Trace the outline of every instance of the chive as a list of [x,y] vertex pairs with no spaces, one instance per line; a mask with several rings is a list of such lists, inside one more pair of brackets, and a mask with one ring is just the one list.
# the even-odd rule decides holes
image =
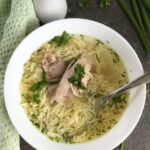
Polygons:
[[71,38],[70,34],[69,34],[65,31],[61,34],[63,35],[57,36],[56,36],[48,43],[55,43],[58,45],[56,46],[61,46],[65,45],[69,42]]
[[139,5],[141,9],[141,12],[143,16],[143,21],[144,19],[145,24],[148,34],[150,34],[150,21],[148,17],[148,13],[150,12],[147,13],[146,9],[145,9],[143,4],[140,0],[139,3]]
[[[150,11],[150,1],[148,0],[142,0],[142,1],[146,8],[147,7]],[[141,0],[139,0],[139,1],[140,1]]]
[[[148,30],[150,31],[150,28],[149,21],[146,20],[149,18],[145,18],[146,16],[145,8],[143,6],[142,8],[142,3],[140,1],[136,0],[132,0],[133,9],[136,17],[137,19],[137,23],[138,21],[141,31],[142,33],[143,31],[143,35],[146,37],[148,45],[149,43],[148,36],[147,36],[145,28],[143,23],[142,18],[143,17],[144,19],[145,24]],[[142,12],[143,15],[142,17],[139,10],[141,9],[137,6],[139,6],[140,6],[142,11]],[[139,5],[138,4],[139,1]]]
[[122,142],[119,146],[119,149],[122,150],[124,149],[123,143]]
[[150,21],[150,15],[149,10],[146,10],[149,21]]
[[141,16],[139,10],[137,2],[137,0],[132,0],[132,2],[131,0],[132,4],[135,16],[140,27],[141,31],[142,33],[143,31],[143,35],[146,36],[146,35],[143,23],[142,22]]
[[144,34],[143,36],[143,31],[142,33],[139,25],[131,12],[129,8],[125,2],[124,0],[118,0],[118,2],[122,8],[123,10],[126,14],[130,20],[138,34],[139,34],[139,36],[143,44],[143,45],[148,53],[150,53],[150,47],[147,37],[146,38]]

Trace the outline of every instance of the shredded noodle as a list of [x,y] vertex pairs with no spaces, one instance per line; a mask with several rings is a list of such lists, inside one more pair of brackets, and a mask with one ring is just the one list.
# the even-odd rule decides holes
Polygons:
[[[112,128],[118,121],[121,115],[125,109],[127,105],[127,94],[121,95],[120,97],[120,101],[116,99],[115,101],[104,105],[100,100],[100,96],[107,94],[128,82],[128,78],[126,70],[124,65],[117,54],[109,47],[100,41],[88,36],[73,35],[69,43],[63,46],[59,47],[55,44],[51,43],[47,43],[41,46],[37,51],[33,53],[29,61],[25,64],[24,71],[21,83],[22,104],[30,120],[45,134],[51,139],[60,142],[79,143],[88,141],[102,135]],[[98,59],[96,62],[96,73],[93,74],[93,77],[88,84],[88,86],[83,93],[82,97],[74,97],[66,99],[63,103],[57,103],[51,100],[51,97],[48,97],[44,92],[46,87],[40,91],[40,102],[36,104],[33,100],[33,93],[30,89],[33,83],[39,82],[43,76],[42,64],[41,63],[44,55],[49,52],[50,52],[66,61],[70,62],[73,58],[77,58],[82,55],[83,56],[94,54],[96,59]]]

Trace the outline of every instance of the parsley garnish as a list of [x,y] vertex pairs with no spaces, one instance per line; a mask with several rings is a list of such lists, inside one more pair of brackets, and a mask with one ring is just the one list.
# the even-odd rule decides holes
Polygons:
[[32,96],[34,102],[38,104],[40,103],[40,93],[33,94],[33,98]]
[[65,31],[61,34],[63,35],[57,36],[56,36],[49,42],[51,43],[55,43],[59,46],[62,46],[68,43],[71,38],[70,34],[69,34]]
[[122,94],[117,96],[112,99],[112,101],[117,109],[117,104],[122,102],[123,100],[124,102],[127,96],[127,94],[125,93]]
[[32,85],[30,89],[32,92],[39,91],[48,84],[46,83],[48,82],[42,81],[35,83]]
[[84,76],[85,72],[84,73],[84,68],[81,64],[77,64],[74,69],[74,73],[75,73],[72,77],[68,78],[68,81],[74,85],[82,89],[84,89],[86,88],[82,85],[81,80]]
[[43,81],[40,81],[36,83],[33,84],[30,88],[30,89],[33,93],[33,96],[32,97],[34,102],[39,103],[40,103],[40,96],[41,90],[48,84],[45,80],[41,80]]

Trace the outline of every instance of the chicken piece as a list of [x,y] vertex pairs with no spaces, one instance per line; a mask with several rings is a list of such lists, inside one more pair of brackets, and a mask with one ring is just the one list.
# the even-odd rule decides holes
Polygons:
[[48,82],[53,81],[51,82],[55,81],[59,81],[61,77],[64,73],[65,72],[66,66],[65,62],[61,59],[60,58],[56,58],[53,54],[49,53],[45,55],[42,61],[43,68],[46,74],[46,78]]
[[90,56],[81,58],[77,60],[75,64],[71,67],[71,63],[68,67],[62,78],[58,87],[55,94],[54,98],[56,102],[61,102],[65,99],[69,97],[71,97],[75,95],[75,96],[79,96],[82,91],[81,89],[80,89],[68,82],[68,78],[70,78],[74,73],[74,69],[77,64],[81,64],[84,68],[84,72],[85,72],[84,76],[81,81],[85,88],[86,86],[87,88],[87,85],[89,81],[92,77],[92,74],[95,70],[95,63],[96,65],[94,57],[92,55]]
[[[96,69],[95,66],[96,68],[95,63],[96,65],[95,59],[96,58],[92,56],[94,55],[90,55],[86,57],[84,57],[80,59],[75,63],[74,67],[77,65],[75,64],[80,64],[84,67],[84,71],[85,73],[82,79],[81,80],[82,85],[86,88],[88,84],[88,83],[93,76],[92,73],[94,73]],[[71,88],[73,93],[75,94],[73,95],[80,97],[80,95],[83,91],[83,90],[71,84]]]
[[57,60],[55,56],[53,54],[49,53],[45,55],[43,60],[42,61],[43,68],[45,72],[48,72],[50,65],[51,65],[57,62]]
[[85,75],[84,76],[81,81],[84,87],[87,87],[87,85],[89,81],[92,77],[92,74],[90,74],[95,72],[95,65],[96,63],[94,58],[93,55],[90,55],[90,56],[83,58],[79,59],[79,61],[77,63],[82,65],[84,68]]
[[54,99],[56,102],[60,102],[64,100],[65,98],[74,96],[72,91],[70,87],[70,83],[68,82],[68,78],[72,75],[73,75],[72,67],[71,69],[70,67],[72,63],[72,61],[67,68],[59,84],[57,89],[56,90],[54,97]]
[[48,85],[47,89],[46,90],[46,95],[49,97],[51,97],[54,93],[58,86],[58,84],[51,84],[53,85]]

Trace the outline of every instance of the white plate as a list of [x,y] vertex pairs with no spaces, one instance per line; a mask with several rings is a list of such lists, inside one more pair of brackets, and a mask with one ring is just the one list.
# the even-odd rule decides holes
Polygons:
[[89,142],[81,144],[70,144],[58,143],[54,142],[49,139],[43,134],[30,122],[21,105],[20,104],[20,95],[19,86],[23,71],[23,67],[25,63],[31,55],[31,53],[41,46],[44,43],[49,40],[56,35],[60,34],[65,30],[68,32],[78,34],[84,34],[92,36],[98,38],[104,42],[109,41],[111,47],[116,50],[116,51],[122,59],[127,69],[129,75],[129,79],[132,80],[143,74],[143,69],[139,59],[133,49],[129,44],[123,37],[113,30],[106,26],[97,22],[92,21],[83,19],[64,19],[47,24],[41,27],[34,31],[23,40],[17,48],[11,58],[8,65],[6,72],[4,84],[4,92],[6,107],[11,120],[20,135],[30,144],[37,149],[44,150],[50,150],[48,149],[57,150],[109,150],[115,147],[125,140],[135,127],[139,120],[141,116],[145,103],[146,89],[145,85],[140,86],[132,90],[130,95],[129,104],[118,124],[111,130],[108,133],[101,137]]

